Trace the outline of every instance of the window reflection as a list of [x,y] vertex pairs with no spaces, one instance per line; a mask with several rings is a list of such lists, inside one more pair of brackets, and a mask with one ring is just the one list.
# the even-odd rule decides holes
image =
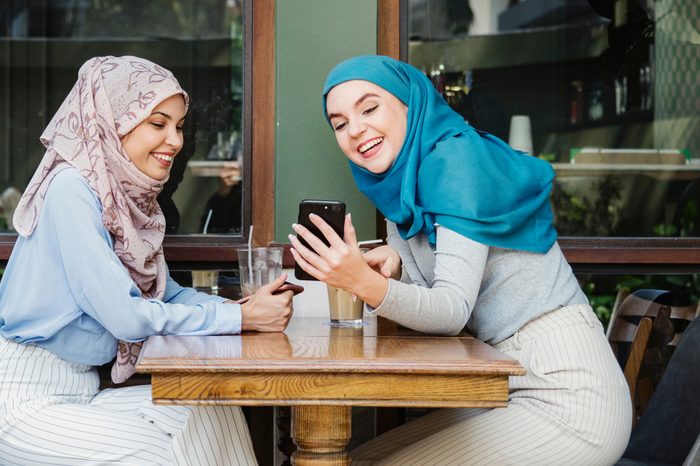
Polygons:
[[242,0],[153,0],[148,2],[108,0],[58,0],[47,2],[24,1],[0,2],[0,26],[2,33],[0,52],[0,222],[0,231],[12,230],[8,221],[17,192],[23,190],[45,151],[37,139],[74,82],[79,67],[88,58],[99,55],[134,55],[144,57],[172,70],[192,98],[185,129],[185,147],[176,159],[169,181],[159,199],[171,233],[202,233],[206,224],[208,233],[239,233],[241,229],[243,153],[242,135],[243,23]]
[[698,236],[700,232],[700,113],[697,106],[700,99],[700,9],[694,0],[662,1],[645,0],[561,2],[448,0],[409,0],[409,61],[427,74],[449,103],[474,126],[495,134],[517,148],[552,162],[557,175],[552,197],[559,234],[578,236]]

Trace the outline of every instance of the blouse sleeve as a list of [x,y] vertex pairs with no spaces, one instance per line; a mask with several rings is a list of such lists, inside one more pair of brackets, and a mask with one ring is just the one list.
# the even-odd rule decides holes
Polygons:
[[[456,334],[463,330],[468,321],[476,301],[486,265],[489,250],[487,246],[469,239],[444,227],[438,227],[435,250],[434,280],[431,287],[424,287],[389,279],[389,289],[383,301],[374,311],[378,315],[388,318],[402,325],[422,332],[438,334]],[[403,259],[413,260],[406,242],[401,239],[398,251]]]
[[165,292],[162,300],[167,303],[192,305],[201,304],[207,302],[218,302],[222,303],[228,300],[227,299],[219,296],[202,292],[190,287],[183,287],[172,278],[168,272]]
[[80,310],[94,319],[116,338],[128,341],[136,341],[158,334],[201,335],[239,333],[241,324],[240,305],[224,303],[222,298],[207,296],[194,290],[181,287],[168,276],[164,300],[144,299],[140,290],[133,281],[113,250],[111,237],[102,224],[100,203],[87,184],[70,177],[56,177],[47,195],[42,214],[49,225],[53,227],[54,238],[71,291]]

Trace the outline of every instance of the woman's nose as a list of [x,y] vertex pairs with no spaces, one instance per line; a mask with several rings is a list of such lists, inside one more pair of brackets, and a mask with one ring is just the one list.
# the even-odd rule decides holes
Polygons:
[[360,120],[361,121],[354,121],[349,122],[349,132],[351,136],[355,137],[362,134],[365,131],[366,127],[365,123]]
[[171,128],[173,129],[169,130],[166,139],[166,144],[172,147],[176,150],[178,150],[182,147],[183,143],[183,139],[182,132],[175,128]]

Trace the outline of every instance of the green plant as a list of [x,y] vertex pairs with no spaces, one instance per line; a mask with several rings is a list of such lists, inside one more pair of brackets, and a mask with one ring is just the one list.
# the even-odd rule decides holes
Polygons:
[[615,236],[620,226],[626,223],[627,217],[621,206],[621,192],[622,188],[620,180],[612,176],[607,176],[593,184],[587,193],[581,194],[572,189],[568,189],[558,182],[553,185],[551,198],[555,214],[555,225],[559,233],[563,235],[588,236]]

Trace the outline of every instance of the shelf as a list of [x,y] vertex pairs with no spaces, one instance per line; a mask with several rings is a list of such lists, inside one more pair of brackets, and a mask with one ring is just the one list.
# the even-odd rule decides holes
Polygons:
[[607,22],[601,20],[600,22],[570,26],[562,26],[534,29],[490,35],[473,36],[462,39],[443,41],[410,41],[409,46],[409,62],[415,66],[429,71],[434,66],[441,63],[445,66],[445,72],[507,67],[558,62],[562,61],[597,57],[608,47]]
[[681,165],[655,164],[627,164],[605,163],[553,163],[552,166],[555,170],[557,179],[574,177],[589,176],[630,175],[643,175],[660,180],[694,180],[700,178],[700,165],[693,164]]
[[195,161],[191,160],[186,164],[190,169],[193,176],[204,177],[217,177],[220,175],[222,168],[235,168],[240,167],[240,163],[234,160],[228,161],[219,161],[199,160]]

